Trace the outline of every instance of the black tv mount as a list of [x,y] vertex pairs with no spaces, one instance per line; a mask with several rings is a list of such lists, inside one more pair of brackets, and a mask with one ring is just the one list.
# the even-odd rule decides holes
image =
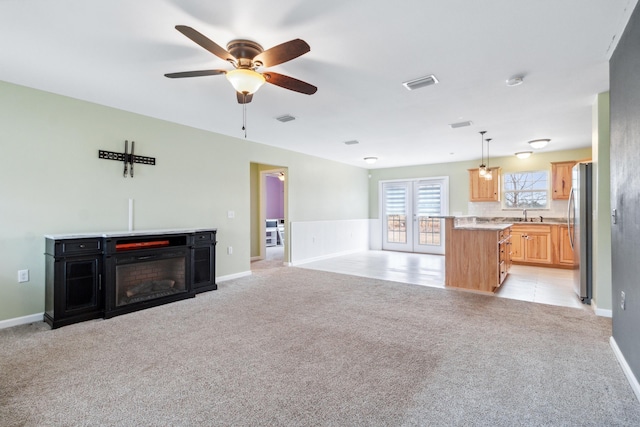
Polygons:
[[137,163],[149,165],[155,165],[156,160],[154,157],[150,157],[134,155],[134,151],[135,141],[131,141],[131,152],[128,154],[128,140],[125,140],[125,144],[124,153],[113,152],[104,150],[99,150],[98,157],[102,159],[119,161],[124,163],[123,177],[127,177],[129,174],[133,179],[134,175],[134,163]]

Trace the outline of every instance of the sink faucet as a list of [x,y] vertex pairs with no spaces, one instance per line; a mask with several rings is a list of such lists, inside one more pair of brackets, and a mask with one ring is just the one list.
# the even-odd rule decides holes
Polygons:
[[524,210],[523,208],[524,222],[528,221],[527,220],[527,212],[526,207]]

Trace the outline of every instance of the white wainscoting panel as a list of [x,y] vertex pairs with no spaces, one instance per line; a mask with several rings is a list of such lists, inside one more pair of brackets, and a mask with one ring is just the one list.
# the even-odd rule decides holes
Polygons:
[[369,250],[370,219],[360,219],[356,220],[314,221],[290,222],[291,266],[351,253]]

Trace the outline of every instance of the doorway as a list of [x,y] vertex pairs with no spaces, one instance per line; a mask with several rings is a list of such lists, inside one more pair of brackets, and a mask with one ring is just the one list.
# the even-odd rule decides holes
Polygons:
[[[257,219],[256,236],[252,236],[252,240],[256,240],[259,251],[258,257],[252,257],[253,261],[260,260],[260,268],[265,268],[264,263],[273,266],[281,266],[288,261],[287,244],[287,185],[286,181],[287,175],[287,168],[265,165],[258,165],[258,188]],[[252,269],[258,265],[254,263]]]
[[444,255],[444,234],[443,219],[430,217],[448,215],[448,177],[437,177],[412,180],[392,181],[383,181],[380,188],[381,214],[383,231],[382,248],[386,250]]

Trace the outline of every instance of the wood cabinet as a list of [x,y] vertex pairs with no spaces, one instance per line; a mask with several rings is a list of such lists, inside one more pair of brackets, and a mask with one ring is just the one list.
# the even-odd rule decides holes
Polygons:
[[554,245],[557,251],[557,263],[565,266],[572,267],[575,265],[574,256],[573,250],[571,246],[569,234],[569,230],[567,225],[558,225],[557,228],[557,243]]
[[53,328],[96,318],[108,318],[170,302],[193,297],[199,292],[218,289],[215,280],[215,263],[216,229],[169,230],[165,233],[131,232],[84,235],[80,238],[76,235],[45,236],[45,307],[44,320]]
[[540,225],[514,224],[512,228],[512,260],[517,263],[540,264],[553,264],[552,225]]
[[491,180],[487,180],[479,174],[479,169],[469,169],[469,194],[471,202],[487,202],[500,201],[500,196],[501,168],[497,167],[489,168],[491,170],[493,178]]
[[46,239],[45,246],[45,273],[46,277],[45,290],[45,307],[44,320],[53,328],[67,325],[78,322],[102,317],[104,313],[104,294],[102,286],[102,267],[103,263],[102,246],[102,240],[97,238],[60,240]]
[[507,276],[511,265],[511,235],[510,228],[497,226],[493,229],[457,228],[453,226],[454,218],[445,218],[445,225],[445,282],[446,286],[482,292],[494,292],[503,283]]
[[576,162],[574,161],[566,161],[562,162],[551,162],[552,174],[552,183],[551,187],[552,195],[552,199],[557,200],[568,200],[572,184],[572,169]]
[[192,289],[194,293],[198,293],[211,290],[217,290],[217,285],[215,282],[215,262],[216,230],[211,231],[197,232],[191,237],[192,241],[191,252],[191,265]]

